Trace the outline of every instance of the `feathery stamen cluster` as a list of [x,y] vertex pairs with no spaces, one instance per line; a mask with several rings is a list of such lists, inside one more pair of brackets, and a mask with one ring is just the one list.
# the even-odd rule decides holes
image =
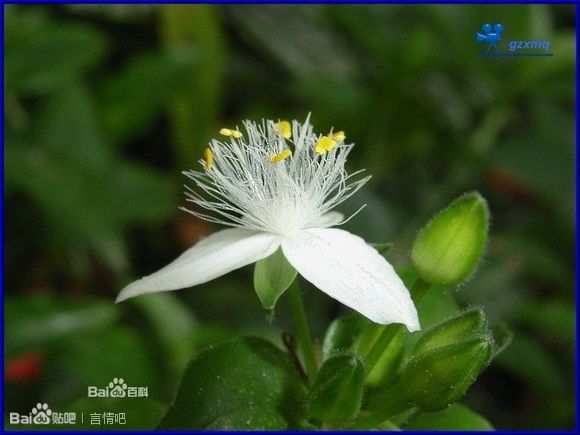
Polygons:
[[287,236],[301,229],[317,226],[320,217],[347,199],[365,184],[370,177],[357,177],[363,170],[348,174],[344,167],[348,156],[354,145],[344,143],[344,133],[330,135],[336,144],[323,154],[316,150],[323,136],[314,134],[308,118],[303,124],[293,121],[290,135],[288,123],[263,120],[261,124],[250,121],[244,121],[245,132],[226,129],[231,133],[225,141],[212,140],[205,154],[206,160],[199,161],[205,169],[198,171],[185,171],[184,174],[194,181],[197,189],[186,186],[187,201],[206,211],[183,209],[196,216],[214,223],[263,231]]

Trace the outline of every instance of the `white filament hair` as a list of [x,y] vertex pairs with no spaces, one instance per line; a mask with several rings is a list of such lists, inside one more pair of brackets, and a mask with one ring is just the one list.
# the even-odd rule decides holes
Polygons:
[[[333,149],[322,155],[315,152],[315,147],[321,135],[314,134],[308,117],[304,123],[292,121],[292,140],[284,138],[272,120],[263,120],[260,124],[250,121],[243,121],[244,130],[240,139],[230,137],[222,141],[212,140],[209,147],[213,155],[213,163],[210,169],[206,169],[204,160],[198,161],[204,167],[201,171],[192,170],[182,172],[195,182],[195,188],[186,186],[186,200],[196,205],[195,209],[182,209],[206,221],[236,227],[240,227],[282,235],[287,235],[304,228],[315,227],[320,217],[347,199],[362,187],[371,177],[358,177],[364,170],[348,174],[345,168],[347,158],[354,145],[339,141]],[[285,150],[293,151],[291,157],[276,163],[270,162],[270,157]]]

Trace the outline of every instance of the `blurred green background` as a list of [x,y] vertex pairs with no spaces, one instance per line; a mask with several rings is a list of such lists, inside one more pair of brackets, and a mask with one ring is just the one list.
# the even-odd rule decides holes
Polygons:
[[[462,306],[483,305],[491,319],[508,323],[515,334],[512,344],[471,388],[465,402],[501,429],[573,428],[575,419],[575,161],[574,134],[575,6],[286,5],[174,6],[86,5],[20,6],[5,6],[4,161],[5,411],[27,412],[41,400],[55,410],[118,407],[128,413],[128,428],[151,428],[172,396],[181,371],[192,354],[206,344],[247,332],[279,341],[280,333],[293,327],[283,299],[271,324],[267,320],[252,289],[252,269],[248,267],[195,289],[137,298],[117,306],[112,303],[119,290],[132,279],[153,272],[215,228],[178,210],[183,201],[181,171],[196,166],[205,145],[220,127],[238,125],[243,118],[304,119],[309,111],[316,130],[342,129],[356,145],[349,167],[366,168],[374,177],[342,210],[348,212],[369,204],[347,227],[372,242],[395,242],[388,258],[397,266],[406,266],[413,237],[429,217],[465,190],[478,189],[489,201],[492,214],[491,239],[485,261],[469,283],[452,292]],[[504,24],[504,40],[550,39],[553,58],[479,58],[484,46],[475,43],[475,34],[485,22]],[[124,377],[130,385],[149,385],[150,399],[121,405],[85,399],[87,385],[104,386],[114,377]],[[331,319],[347,310],[317,290],[306,294],[313,334],[320,339]]]

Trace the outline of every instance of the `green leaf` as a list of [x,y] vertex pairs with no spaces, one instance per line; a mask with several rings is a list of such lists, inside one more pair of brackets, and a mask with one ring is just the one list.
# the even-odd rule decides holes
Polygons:
[[345,422],[355,417],[360,408],[363,396],[364,378],[364,367],[361,359],[353,354],[344,354],[330,357],[321,367],[307,400],[307,416],[324,422],[331,423]]
[[323,357],[326,361],[335,351],[342,351],[351,350],[357,339],[366,327],[373,323],[363,316],[357,313],[352,313],[339,317],[332,322],[327,330],[324,338],[322,347]]
[[209,348],[197,356],[191,363],[184,375],[175,400],[157,429],[164,430],[231,430],[253,429],[281,430],[296,427],[301,414],[305,392],[303,382],[287,355],[270,343],[258,337],[240,337]]
[[263,306],[267,310],[274,310],[276,303],[279,298],[290,286],[296,277],[297,272],[286,259],[281,249],[278,249],[275,253],[268,257],[257,262],[254,269],[254,286],[257,294]]
[[487,419],[461,404],[456,404],[446,409],[441,411],[430,413],[422,413],[413,421],[409,424],[403,427],[404,430],[421,431],[493,431],[494,428]]

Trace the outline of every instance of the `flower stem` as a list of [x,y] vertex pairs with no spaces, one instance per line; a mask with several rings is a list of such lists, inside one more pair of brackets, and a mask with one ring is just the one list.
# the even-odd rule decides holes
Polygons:
[[[382,332],[369,351],[366,357],[367,369],[367,373],[370,373],[386,349],[397,334],[404,330],[404,326],[400,324],[385,325]],[[412,288],[411,292],[415,304],[417,305],[429,288],[429,284],[426,283],[418,277],[417,278]]]
[[380,406],[369,414],[359,418],[346,430],[370,430],[375,428],[380,424],[392,416],[401,412],[411,407],[411,406],[404,397],[402,385],[399,381],[389,389],[388,394],[381,395]]
[[293,313],[298,341],[301,348],[309,382],[312,383],[317,372],[317,364],[315,356],[309,327],[306,316],[298,279],[295,279],[288,291],[290,299],[291,309]]

